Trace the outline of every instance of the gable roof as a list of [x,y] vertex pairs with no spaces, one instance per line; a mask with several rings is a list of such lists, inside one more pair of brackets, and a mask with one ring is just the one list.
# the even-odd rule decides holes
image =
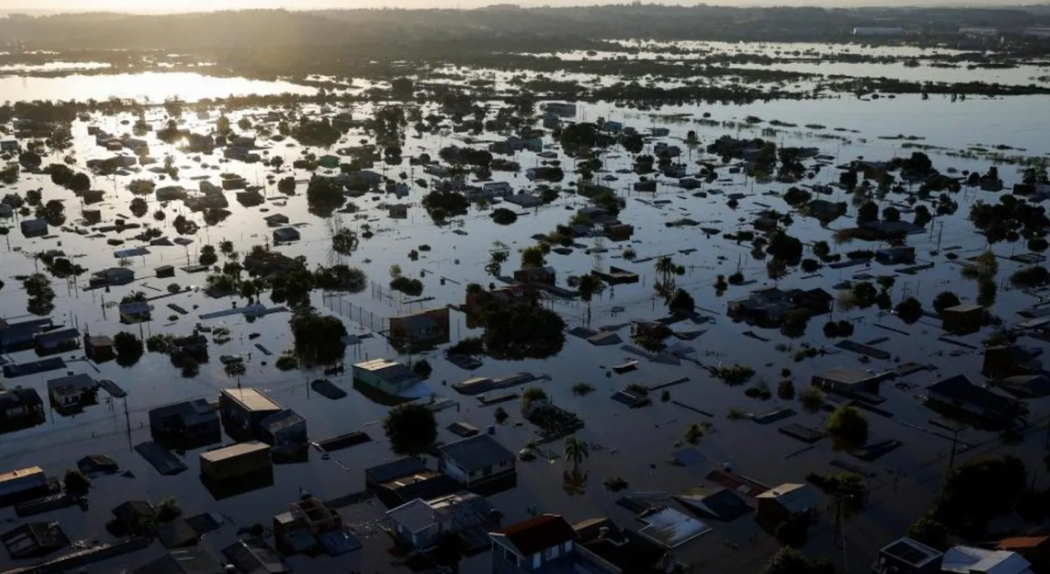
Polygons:
[[964,375],[959,374],[940,381],[928,386],[926,391],[940,394],[955,400],[967,403],[982,405],[989,410],[1005,410],[1009,409],[1013,401],[1009,398],[974,384]]
[[956,546],[949,549],[944,555],[942,563],[942,571],[963,574],[981,573],[986,574],[1031,574],[1030,563],[1018,554],[1014,552],[995,550],[988,550],[965,546]]
[[481,434],[472,437],[441,446],[440,450],[443,456],[468,472],[485,469],[502,462],[515,460],[514,454],[503,446],[490,436],[485,434]]
[[776,500],[780,505],[793,514],[809,511],[816,510],[819,502],[819,498],[814,488],[804,484],[785,483],[758,495],[756,498],[764,498]]
[[133,571],[133,574],[222,574],[224,571],[218,562],[208,552],[201,548],[188,548],[170,552]]
[[543,514],[533,518],[513,525],[507,528],[497,531],[492,535],[504,538],[521,556],[525,557],[566,542],[575,540],[576,533],[572,526],[559,515]]

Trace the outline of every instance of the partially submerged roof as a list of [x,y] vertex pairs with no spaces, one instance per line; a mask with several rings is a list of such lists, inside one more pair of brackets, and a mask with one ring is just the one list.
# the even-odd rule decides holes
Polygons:
[[375,483],[382,484],[400,478],[424,472],[428,470],[424,464],[419,459],[411,457],[405,457],[400,459],[365,469],[366,480]]
[[875,377],[873,375],[861,370],[845,368],[834,368],[820,373],[816,376],[826,380],[850,385],[865,381]]
[[282,409],[277,403],[260,392],[253,388],[230,388],[222,390],[222,394],[226,396],[248,411],[278,411]]
[[643,515],[638,518],[647,525],[638,531],[666,548],[675,548],[711,530],[706,524],[672,508],[662,508]]
[[491,535],[503,538],[522,556],[526,557],[549,548],[575,540],[576,533],[572,526],[559,515],[543,514],[533,518],[513,525],[493,533]]
[[728,522],[752,512],[751,508],[742,498],[732,491],[726,488],[714,488],[675,496],[675,499],[688,508],[709,517]]
[[418,533],[423,531],[434,524],[436,520],[436,514],[434,510],[427,502],[417,498],[400,506],[388,511],[386,515],[412,533]]
[[224,570],[217,560],[202,548],[188,548],[173,551],[133,571],[133,574],[223,574]]
[[291,571],[290,567],[284,562],[278,554],[261,540],[253,538],[241,540],[226,548],[222,552],[229,562],[242,574],[283,574]]
[[1014,552],[999,550],[989,550],[965,546],[956,546],[949,549],[944,555],[941,567],[941,571],[962,574],[980,573],[985,574],[1028,574],[1032,572],[1030,563],[1020,555]]
[[213,463],[246,455],[253,454],[260,451],[267,451],[271,448],[267,444],[256,441],[252,441],[236,444],[203,453],[199,456],[203,461],[207,461]]
[[915,567],[920,568],[941,557],[942,553],[913,539],[904,537],[881,549],[881,553],[888,555]]
[[486,434],[481,434],[441,446],[440,451],[445,458],[454,462],[466,471],[481,470],[509,460],[514,461],[514,454],[503,446],[490,436]]
[[816,490],[808,485],[795,483],[784,483],[756,496],[759,499],[774,499],[783,507],[793,514],[816,510],[820,500]]

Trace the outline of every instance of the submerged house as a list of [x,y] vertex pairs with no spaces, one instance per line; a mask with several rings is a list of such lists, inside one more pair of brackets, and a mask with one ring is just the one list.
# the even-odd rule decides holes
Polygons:
[[258,438],[262,433],[262,421],[268,417],[282,411],[282,407],[270,398],[253,388],[230,388],[221,390],[219,401],[219,408],[224,426],[228,434],[245,437]]
[[831,310],[834,297],[822,289],[803,290],[795,289],[784,291],[774,287],[755,290],[747,297],[728,302],[728,314],[734,319],[762,325],[775,326],[781,324],[790,312],[801,312],[810,317],[827,313]]
[[390,318],[388,335],[393,345],[399,348],[413,349],[428,348],[450,342],[450,320],[448,306],[407,315]]
[[817,513],[820,498],[814,487],[804,484],[784,483],[756,496],[757,510],[756,518],[760,521],[765,521],[769,524],[778,524],[791,520],[808,520]]
[[353,364],[353,376],[355,383],[359,383],[375,389],[389,395],[398,396],[408,389],[420,383],[420,379],[407,365],[386,359],[379,358]]
[[214,407],[205,398],[171,404],[150,410],[149,417],[151,434],[157,441],[163,443],[167,442],[201,444],[212,444],[221,440],[221,426],[220,419]]
[[390,510],[386,514],[391,523],[391,531],[400,541],[418,550],[423,551],[437,546],[444,535],[451,534],[458,534],[467,530],[489,524],[493,519],[494,509],[484,497],[471,493],[458,493],[431,500],[416,499]]
[[36,390],[18,386],[12,389],[0,389],[0,432],[7,432],[24,428],[41,423],[46,419],[42,400]]
[[574,546],[577,534],[571,525],[560,516],[551,514],[544,514],[491,533],[493,574],[512,574],[554,572],[571,572],[575,555]]
[[81,374],[71,375],[47,381],[47,387],[52,406],[58,410],[76,410],[88,404],[94,403],[98,385],[88,374]]
[[1017,401],[972,383],[965,375],[957,375],[929,385],[926,389],[927,405],[947,409],[955,413],[980,422],[997,426],[1009,424],[1017,413]]
[[438,447],[441,454],[440,466],[448,475],[468,488],[482,487],[491,483],[516,476],[516,456],[488,434],[480,434]]

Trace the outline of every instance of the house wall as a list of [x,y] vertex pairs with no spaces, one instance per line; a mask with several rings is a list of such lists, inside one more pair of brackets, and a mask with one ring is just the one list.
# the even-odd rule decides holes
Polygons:
[[447,475],[459,482],[464,483],[469,483],[469,474],[462,468],[453,462],[445,458],[445,466],[444,470]]

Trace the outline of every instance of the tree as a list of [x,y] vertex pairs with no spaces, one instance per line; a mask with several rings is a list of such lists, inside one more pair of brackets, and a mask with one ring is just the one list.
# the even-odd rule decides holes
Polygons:
[[889,222],[899,222],[901,214],[897,208],[891,206],[884,209],[882,215],[884,221]]
[[591,302],[594,295],[599,295],[604,292],[606,285],[601,278],[593,274],[588,274],[581,277],[579,283],[578,288],[581,299],[587,303],[587,313],[589,321],[591,313]]
[[332,249],[337,253],[348,256],[358,249],[359,242],[357,233],[347,228],[340,228],[332,237]]
[[770,559],[762,570],[762,574],[835,574],[835,569],[832,563],[823,559],[809,559],[796,549],[788,547],[781,547]]
[[564,440],[563,457],[566,461],[571,461],[573,465],[573,473],[577,472],[580,463],[589,456],[589,445],[585,442],[580,440],[574,436],[570,436]]
[[1026,470],[1023,463],[1011,454],[999,457],[971,460],[950,470],[945,476],[941,493],[931,509],[930,517],[948,528],[954,533],[968,539],[978,538],[983,535],[986,525],[992,518],[1009,514],[1015,507],[1027,484]]
[[69,188],[78,195],[90,190],[91,182],[89,176],[81,172],[79,172],[73,175],[69,183]]
[[685,439],[689,444],[697,445],[704,435],[704,429],[699,423],[693,423],[688,426],[685,433]]
[[538,245],[535,245],[524,248],[521,252],[521,269],[535,269],[543,267],[545,263],[545,256],[542,247]]
[[485,331],[483,337],[485,351],[491,357],[501,360],[545,359],[561,352],[565,339],[565,323],[557,313],[538,307],[519,308],[495,309],[485,314]]
[[289,324],[293,335],[295,349],[298,357],[324,364],[335,363],[341,361],[345,353],[345,346],[343,339],[347,334],[346,328],[342,321],[336,317],[319,315],[310,307],[295,309]]
[[501,225],[510,225],[516,222],[518,218],[517,214],[512,210],[504,208],[498,208],[492,211],[491,216],[495,223]]
[[928,514],[925,514],[908,528],[905,533],[906,536],[942,552],[949,547],[947,539],[949,533],[946,527]]
[[19,154],[19,163],[26,168],[34,169],[39,168],[42,162],[42,158],[36,153],[32,151],[26,151]]
[[417,455],[425,451],[433,444],[437,437],[437,428],[434,413],[427,406],[417,403],[407,403],[392,408],[383,422],[383,427],[392,449],[397,455],[408,456]]
[[145,351],[143,342],[138,337],[131,333],[127,332],[120,332],[114,336],[113,341],[114,349],[117,356],[116,363],[124,367],[130,367],[136,364],[141,358]]
[[505,249],[497,249],[490,252],[490,261],[486,264],[485,269],[486,272],[494,277],[499,277],[502,270],[502,266],[509,258],[509,251]]
[[829,257],[830,253],[830,247],[827,241],[821,240],[813,243],[811,248],[814,255],[821,260],[825,260]]
[[867,222],[877,221],[879,216],[879,210],[878,205],[871,201],[867,201],[858,209],[857,222],[859,224]]
[[545,391],[538,387],[527,387],[522,393],[522,400],[521,409],[523,414],[527,414],[531,408],[533,403],[539,401],[546,401],[548,397]]
[[961,302],[958,296],[952,292],[948,291],[945,291],[938,294],[935,298],[933,304],[935,311],[939,314],[952,307],[958,306]]
[[907,324],[913,324],[919,320],[923,315],[923,308],[921,303],[915,297],[909,297],[897,305],[895,309],[896,314]]
[[27,311],[32,314],[40,316],[50,315],[54,308],[53,302],[55,297],[55,293],[51,287],[49,281],[45,275],[38,273],[26,277],[23,281],[23,287],[28,294],[27,307]]
[[85,475],[80,471],[75,469],[71,469],[66,471],[64,478],[64,485],[66,493],[72,496],[83,496],[87,494],[91,486],[91,479]]
[[670,311],[675,312],[681,312],[692,313],[695,308],[695,302],[692,296],[686,291],[680,288],[675,291],[673,296],[669,300],[667,305]]
[[850,406],[840,406],[830,415],[825,424],[825,428],[839,446],[846,448],[860,447],[866,443],[868,434],[868,421],[858,409]]
[[160,522],[170,522],[176,519],[182,514],[182,510],[177,500],[173,497],[167,497],[160,502],[157,507],[157,520]]
[[433,370],[432,367],[426,359],[423,359],[413,364],[412,369],[415,374],[424,379],[430,376]]
[[218,261],[218,256],[215,247],[209,244],[202,247],[198,258],[200,264],[208,266],[213,265]]

